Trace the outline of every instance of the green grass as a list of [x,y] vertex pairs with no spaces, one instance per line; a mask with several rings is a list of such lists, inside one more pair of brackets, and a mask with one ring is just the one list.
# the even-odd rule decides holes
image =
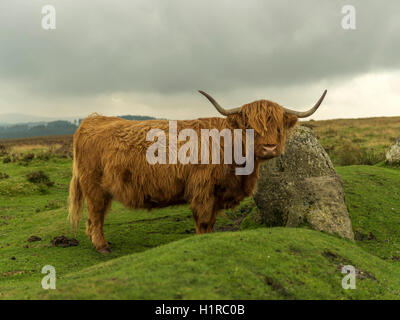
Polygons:
[[[391,299],[400,298],[400,270],[355,246],[351,242],[306,229],[273,228],[273,229],[260,228],[260,229],[241,232],[228,232],[187,238],[136,254],[132,254],[90,267],[81,271],[68,274],[59,279],[57,291],[43,291],[35,284],[27,287],[28,290],[17,291],[18,298],[96,299],[292,299],[360,299],[383,298]],[[369,276],[357,282],[357,290],[344,290],[341,286],[341,265],[350,264]]]
[[359,246],[369,252],[383,259],[390,261],[395,261],[400,260],[400,169],[396,168],[373,166],[347,166],[336,168],[343,181],[346,200],[356,237]]
[[[238,210],[230,210],[217,221],[217,231],[241,230],[234,232],[220,232],[196,237],[190,210],[185,206],[174,206],[149,212],[142,210],[129,211],[115,202],[105,222],[105,235],[112,244],[113,253],[106,255],[97,254],[84,232],[84,222],[75,237],[67,222],[67,206],[68,186],[71,175],[71,159],[52,158],[48,161],[34,160],[28,164],[4,163],[0,160],[0,171],[8,174],[10,178],[0,180],[0,299],[57,299],[61,298],[146,299],[321,299],[400,299],[400,265],[396,258],[399,254],[400,198],[400,169],[375,166],[359,166],[339,167],[338,172],[342,178],[353,226],[360,240],[353,242],[308,229],[268,228],[260,227],[252,219],[255,210],[251,208],[252,199],[246,199]],[[356,290],[342,290],[341,285],[342,274],[339,268],[344,264],[354,265],[360,272]],[[57,274],[57,290],[47,291],[41,289],[41,268],[46,265],[55,266]],[[36,185],[27,181],[26,174],[40,170],[44,171],[55,184],[51,187]],[[61,248],[50,245],[51,238],[62,235],[76,238],[81,242],[75,247]],[[29,243],[27,239],[33,235],[41,237],[41,241]]]

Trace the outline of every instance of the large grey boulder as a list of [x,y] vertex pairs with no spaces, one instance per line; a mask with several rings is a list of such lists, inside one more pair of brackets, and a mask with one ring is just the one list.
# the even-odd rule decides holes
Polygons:
[[393,144],[387,152],[386,155],[386,162],[388,162],[390,164],[400,164],[400,138],[398,138]]
[[280,157],[264,163],[261,167],[257,190],[254,199],[264,222],[269,226],[281,226],[294,227],[307,225],[316,230],[338,235],[345,238],[355,239],[345,201],[341,178],[337,174],[328,155],[317,140],[311,129],[303,126],[297,126],[286,145],[285,154]]

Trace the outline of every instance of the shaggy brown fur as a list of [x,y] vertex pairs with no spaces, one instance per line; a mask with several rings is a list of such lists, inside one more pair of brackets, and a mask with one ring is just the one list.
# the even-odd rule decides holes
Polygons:
[[[255,190],[260,163],[268,158],[264,158],[261,148],[266,145],[277,145],[277,157],[283,151],[288,130],[295,125],[298,117],[285,113],[278,104],[265,100],[261,100],[241,106],[241,112],[224,118],[203,118],[195,120],[178,121],[178,132],[185,128],[193,128],[201,139],[200,129],[244,129],[253,128],[255,132],[254,148],[255,152],[254,171],[248,176],[235,175],[236,164],[160,164],[150,165],[146,159],[146,149],[155,142],[146,141],[146,133],[153,128],[163,129],[167,137],[167,159],[168,157],[168,137],[169,121],[163,120],[131,121],[113,117],[107,117],[94,114],[84,120],[74,135],[74,154],[73,175],[70,186],[70,206],[69,210],[71,223],[77,227],[85,198],[87,203],[88,215],[86,232],[98,251],[109,253],[110,249],[103,232],[104,217],[113,200],[121,201],[127,208],[152,208],[184,203],[189,203],[195,221],[197,233],[212,232],[217,215],[221,209],[235,207],[245,197],[252,195]],[[223,159],[223,139],[221,139],[221,159]],[[178,141],[178,146],[183,143]]]

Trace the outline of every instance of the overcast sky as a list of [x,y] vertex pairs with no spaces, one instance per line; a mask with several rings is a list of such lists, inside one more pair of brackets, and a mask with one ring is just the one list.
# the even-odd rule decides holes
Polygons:
[[[97,112],[108,115],[137,114],[174,119],[184,119],[218,115],[213,107],[197,90],[201,89],[209,93],[226,107],[234,107],[259,99],[269,99],[296,110],[302,110],[313,105],[325,89],[329,89],[327,97],[314,119],[384,116],[400,115],[400,1],[350,0],[345,1],[323,0],[250,0],[246,1],[230,0],[97,0],[93,1],[63,0],[0,0],[0,113],[20,113],[53,117],[82,116]],[[52,4],[56,10],[56,30],[44,30],[41,25],[42,5]],[[343,30],[341,23],[344,15],[341,11],[345,4],[352,4],[356,10],[356,30]]]

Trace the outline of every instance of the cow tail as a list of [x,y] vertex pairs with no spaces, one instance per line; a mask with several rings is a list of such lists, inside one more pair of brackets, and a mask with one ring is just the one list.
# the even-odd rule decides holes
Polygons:
[[69,213],[68,217],[72,227],[77,232],[81,215],[83,209],[84,199],[79,179],[79,175],[76,156],[74,151],[73,169],[72,178],[70,183],[69,202]]

